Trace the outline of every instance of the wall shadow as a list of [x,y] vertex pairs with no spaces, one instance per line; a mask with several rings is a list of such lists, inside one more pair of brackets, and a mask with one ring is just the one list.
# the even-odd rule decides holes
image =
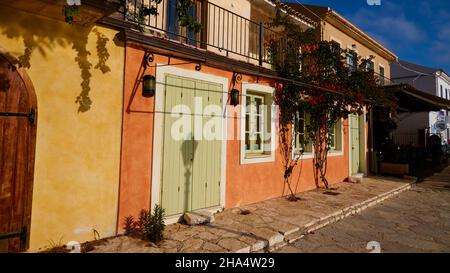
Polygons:
[[184,175],[185,179],[184,198],[183,210],[185,211],[192,210],[192,204],[190,198],[191,193],[193,184],[193,165],[196,151],[199,144],[197,140],[191,139],[184,139],[181,146],[181,150],[185,171]]
[[91,87],[90,82],[92,76],[91,71],[94,65],[90,62],[89,57],[92,53],[87,49],[89,35],[92,31],[96,36],[96,55],[98,58],[98,62],[93,69],[99,69],[103,74],[112,71],[107,64],[110,55],[106,47],[111,41],[93,25],[85,27],[76,24],[72,25],[62,22],[19,11],[8,7],[3,6],[0,10],[0,33],[10,39],[17,39],[22,40],[25,48],[21,51],[16,48],[8,48],[16,57],[18,61],[17,66],[29,69],[33,66],[32,57],[37,52],[41,54],[44,58],[52,54],[55,49],[71,47],[76,53],[75,61],[78,65],[82,81],[80,85],[81,89],[80,94],[76,97],[75,101],[78,105],[78,112],[86,112],[91,109],[93,103],[90,96]]

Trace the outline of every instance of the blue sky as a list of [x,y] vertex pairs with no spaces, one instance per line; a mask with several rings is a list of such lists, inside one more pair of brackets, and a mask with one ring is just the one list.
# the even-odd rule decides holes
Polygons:
[[[371,6],[367,4],[367,0],[298,0],[300,3],[325,6],[329,6],[364,31],[376,39],[396,54],[401,59],[431,67],[442,68],[448,73],[450,73],[450,0],[380,0],[382,5],[376,6]],[[297,0],[288,0],[284,2],[290,2],[295,3]]]

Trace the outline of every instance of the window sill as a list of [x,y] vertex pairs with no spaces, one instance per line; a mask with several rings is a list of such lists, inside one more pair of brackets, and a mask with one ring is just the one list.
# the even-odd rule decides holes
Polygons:
[[311,152],[306,152],[302,154],[296,153],[294,153],[294,159],[296,159],[300,157],[300,160],[312,159],[313,157],[313,153]]
[[250,164],[263,163],[274,162],[274,153],[262,153],[260,154],[245,154],[243,158],[241,160],[241,164]]
[[333,157],[336,156],[343,156],[344,154],[344,152],[342,151],[329,151],[328,157],[329,156]]
[[245,159],[260,158],[264,158],[269,157],[272,155],[269,153],[249,153],[245,154]]

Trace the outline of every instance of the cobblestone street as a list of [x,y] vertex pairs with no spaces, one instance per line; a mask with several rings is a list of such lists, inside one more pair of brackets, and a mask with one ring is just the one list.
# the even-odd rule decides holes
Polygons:
[[369,242],[374,241],[380,244],[381,252],[450,252],[450,170],[448,168],[442,172],[416,185],[410,190],[385,201],[378,205],[368,209],[357,215],[349,217],[311,233],[303,238],[278,250],[278,252],[284,253],[351,252],[372,252],[366,247]]

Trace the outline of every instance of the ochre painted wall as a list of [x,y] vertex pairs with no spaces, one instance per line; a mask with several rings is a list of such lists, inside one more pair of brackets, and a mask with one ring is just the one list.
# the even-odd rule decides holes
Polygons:
[[[31,251],[72,240],[83,241],[94,239],[94,228],[102,238],[116,234],[121,135],[124,58],[124,46],[115,43],[114,38],[117,32],[98,26],[84,28],[9,9],[2,6],[0,10],[0,46],[27,64],[27,58],[23,57],[27,47],[32,49],[27,72],[33,83],[38,98],[38,115],[37,136],[30,247]],[[85,107],[79,111],[79,104],[75,101],[82,91],[82,81],[92,103],[89,110]],[[97,44],[105,57],[109,56],[103,68],[104,72],[94,66],[98,63]],[[82,53],[77,58],[77,50]]]
[[[124,97],[124,109],[122,149],[121,179],[119,205],[119,229],[120,231],[125,216],[132,215],[137,216],[141,209],[149,209],[151,202],[152,172],[152,161],[162,155],[152,154],[154,148],[153,137],[153,130],[162,130],[162,128],[154,128],[154,98],[142,98],[140,84],[135,87],[136,81],[142,76],[139,72],[144,54],[144,50],[132,45],[126,45],[126,57]],[[248,164],[244,165],[240,164],[240,140],[233,140],[233,127],[235,133],[240,128],[239,119],[228,118],[228,126],[227,157],[226,166],[226,197],[225,204],[227,208],[243,205],[281,196],[287,193],[283,180],[283,168],[279,150],[275,150],[275,162],[269,163]],[[339,183],[348,177],[348,122],[344,121],[344,131],[343,144],[344,154],[340,156],[330,156],[329,159],[327,176],[331,184]],[[312,159],[301,160],[292,177],[299,182],[294,184],[298,192],[309,190],[315,188],[312,169]],[[231,83],[232,72],[214,68],[203,65],[200,72],[220,77],[226,77]],[[154,54],[155,62],[151,64],[167,64],[168,60],[166,56]],[[194,71],[196,64],[176,65],[177,68]],[[244,75],[242,82],[257,83],[257,78]],[[133,89],[137,91],[130,105],[130,112],[125,111],[132,95]],[[155,68],[150,68],[144,73],[155,75]],[[260,78],[261,84],[270,85],[270,81]],[[171,64],[184,61],[171,57]],[[229,115],[232,115],[233,107],[229,106]],[[241,89],[241,85],[237,84],[237,89]],[[239,111],[235,114],[239,118]]]

